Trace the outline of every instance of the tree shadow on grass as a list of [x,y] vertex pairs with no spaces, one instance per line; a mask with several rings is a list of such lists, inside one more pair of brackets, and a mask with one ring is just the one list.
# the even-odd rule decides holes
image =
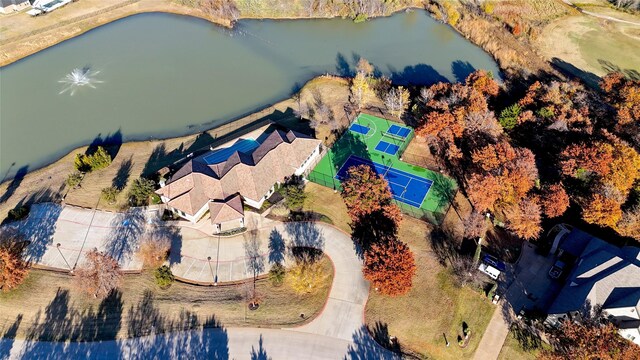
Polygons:
[[15,192],[19,187],[24,178],[28,172],[28,166],[24,166],[19,168],[13,178],[9,184],[5,193],[0,196],[0,203],[6,202]]
[[117,173],[112,180],[112,186],[119,191],[123,190],[127,183],[130,176],[133,163],[132,160],[132,156],[128,159],[123,161],[118,169]]

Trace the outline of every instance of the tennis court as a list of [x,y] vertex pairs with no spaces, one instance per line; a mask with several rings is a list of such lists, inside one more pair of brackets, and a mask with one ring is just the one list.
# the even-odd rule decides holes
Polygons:
[[382,140],[376,145],[375,150],[386,153],[392,155],[396,155],[400,147],[397,145],[389,143],[385,141]]
[[370,130],[370,128],[366,126],[361,125],[356,123],[353,123],[350,128],[350,130],[360,134],[367,135]]
[[407,128],[403,127],[394,124],[392,125],[391,125],[387,131],[387,133],[401,138],[403,139],[407,137],[410,134],[411,130]]
[[364,165],[368,166],[376,173],[383,176],[387,181],[394,199],[417,208],[420,208],[434,181],[428,179],[380,164],[351,155],[336,174],[336,179],[341,181],[347,178],[349,168],[355,166]]

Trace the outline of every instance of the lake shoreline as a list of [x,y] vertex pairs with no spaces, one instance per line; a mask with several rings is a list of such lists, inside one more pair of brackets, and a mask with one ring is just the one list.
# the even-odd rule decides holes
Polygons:
[[[233,28],[233,23],[227,19],[211,17],[200,10],[170,2],[159,2],[151,0],[134,0],[122,4],[118,4],[106,11],[102,9],[95,12],[68,19],[58,26],[54,24],[42,31],[36,30],[30,33],[16,35],[0,42],[3,48],[0,58],[0,68],[10,65],[46,49],[116,21],[140,14],[161,13],[199,18],[207,21],[217,26],[221,26],[229,29]],[[262,16],[240,16],[237,20],[291,20],[332,19],[341,17],[336,14],[329,14],[325,16],[280,16],[276,17]],[[425,9],[414,5],[407,5],[387,14],[377,15],[371,18],[387,17],[399,12],[410,10],[423,10]],[[24,11],[10,16],[28,16]],[[78,6],[78,3],[71,3],[60,10],[64,10],[70,6]],[[40,16],[52,16],[49,14]]]

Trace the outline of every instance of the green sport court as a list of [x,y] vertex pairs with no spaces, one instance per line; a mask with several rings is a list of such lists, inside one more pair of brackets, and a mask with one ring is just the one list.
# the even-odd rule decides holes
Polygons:
[[341,138],[333,145],[308,176],[309,180],[334,189],[340,189],[340,181],[346,178],[348,168],[352,166],[367,165],[387,180],[395,202],[404,212],[415,217],[428,219],[433,222],[440,223],[457,188],[453,180],[437,172],[403,162],[401,156],[414,136],[413,128],[389,120],[366,114],[360,114],[349,127]]

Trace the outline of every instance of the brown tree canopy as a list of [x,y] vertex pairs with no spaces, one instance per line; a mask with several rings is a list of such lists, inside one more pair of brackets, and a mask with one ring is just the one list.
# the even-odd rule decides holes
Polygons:
[[521,238],[529,240],[537,238],[540,234],[542,230],[541,223],[541,210],[535,198],[524,198],[517,203],[511,205],[505,209],[505,215],[507,219],[507,228]]
[[501,131],[493,114],[488,107],[488,99],[498,94],[499,88],[496,82],[485,71],[476,71],[468,76],[465,83],[438,83],[421,91],[422,112],[416,131],[417,135],[426,137],[437,143],[442,151],[442,155],[451,160],[456,160],[462,157],[460,140],[467,130],[468,135],[486,131],[490,136],[494,136]]
[[636,205],[636,206],[625,211],[617,225],[619,233],[624,236],[632,237],[635,239],[640,241],[640,205]]
[[611,360],[636,360],[640,358],[640,347],[632,342],[623,338],[613,324],[601,325],[594,323],[582,324],[569,321],[565,321],[559,329],[553,333],[553,350],[544,350],[538,357],[539,360],[577,360],[588,359]]
[[8,229],[0,230],[0,290],[4,291],[8,291],[14,288],[23,282],[29,272],[28,263],[23,258],[23,252],[27,243],[19,233]]
[[356,167],[352,167],[348,169],[348,178],[342,182],[343,191],[342,196],[348,209],[351,220],[355,222],[365,216],[381,210],[386,216],[395,221],[399,221],[401,217],[401,213],[398,207],[392,203],[392,195],[389,189],[387,181],[380,175],[376,174],[368,165],[361,165]]
[[624,75],[619,72],[615,72],[609,74],[603,78],[600,84],[602,89],[605,93],[607,101],[617,110],[617,124],[620,126],[631,124],[640,124],[640,80],[635,80],[627,79]]
[[86,262],[75,271],[77,281],[80,289],[95,297],[104,297],[119,286],[122,276],[118,262],[112,257],[105,252],[98,251],[97,249],[93,249],[86,254]]
[[504,140],[496,144],[490,144],[472,152],[471,156],[475,169],[468,181],[467,191],[474,206],[479,212],[488,209],[494,209],[496,204],[503,204],[508,205],[517,203],[527,195],[529,191],[533,188],[538,177],[538,173],[533,153],[527,148],[514,148],[508,142]]
[[557,183],[546,187],[543,192],[541,199],[541,204],[543,212],[547,217],[552,218],[557,217],[563,214],[570,205],[570,200],[568,195],[564,187],[561,183]]
[[152,232],[145,235],[141,242],[138,252],[145,268],[152,269],[158,268],[164,263],[168,256],[171,244],[169,237],[165,236],[159,232]]
[[590,117],[590,96],[583,86],[576,82],[570,82],[552,81],[548,83],[536,82],[530,86],[524,98],[517,102],[521,110],[518,122],[523,123],[529,121],[533,121],[540,125],[547,126],[552,129],[564,131],[569,130],[591,133],[593,129],[592,123]]
[[621,204],[615,200],[598,193],[595,193],[583,206],[583,219],[589,223],[590,223],[606,227],[616,228],[616,226],[622,217],[622,213]]
[[406,294],[411,289],[413,276],[415,275],[416,267],[413,254],[407,245],[400,241],[396,240],[374,244],[365,252],[363,273],[366,279],[372,282],[373,286],[379,291],[384,294],[394,296]]

